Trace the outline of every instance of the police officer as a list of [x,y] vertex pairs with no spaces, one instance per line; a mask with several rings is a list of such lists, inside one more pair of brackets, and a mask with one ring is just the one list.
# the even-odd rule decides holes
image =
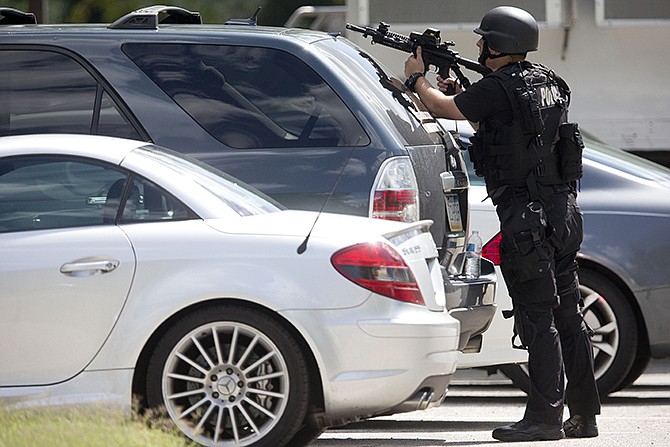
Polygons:
[[[516,7],[500,6],[487,12],[475,32],[481,36],[478,42],[480,63],[493,71],[463,91],[453,79],[437,78],[438,88],[432,87],[425,77],[421,48],[405,62],[406,86],[417,93],[430,112],[439,117],[470,120],[476,131],[469,151],[477,173],[485,178],[488,193],[494,204],[501,224],[501,269],[513,302],[515,338],[528,353],[528,365],[531,384],[524,416],[521,421],[493,430],[493,437],[502,441],[554,440],[569,437],[593,437],[598,435],[596,415],[600,413],[600,402],[594,376],[590,334],[580,311],[576,255],[583,237],[583,218],[576,201],[576,182],[581,176],[581,138],[576,124],[566,123],[570,92],[566,83],[546,67],[526,61],[526,52],[537,50],[539,35],[537,23],[530,13]],[[564,400],[572,417],[563,423]],[[445,96],[448,86],[456,86],[455,96]],[[565,388],[564,373],[568,380]]]

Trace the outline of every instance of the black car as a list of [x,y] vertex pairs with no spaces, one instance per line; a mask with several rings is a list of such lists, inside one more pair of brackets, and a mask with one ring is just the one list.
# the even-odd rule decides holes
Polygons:
[[261,27],[252,20],[234,20],[224,25],[202,25],[199,14],[176,7],[155,6],[135,11],[108,25],[34,25],[34,16],[12,9],[0,8],[0,136],[42,133],[77,133],[107,135],[148,141],[185,153],[243,180],[289,208],[342,213],[405,221],[430,219],[444,269],[447,309],[461,321],[461,350],[468,353],[480,349],[481,337],[494,315],[495,275],[493,266],[484,260],[481,278],[470,282],[462,278],[463,250],[468,227],[468,180],[455,139],[424,110],[422,104],[370,56],[342,37],[309,30]]

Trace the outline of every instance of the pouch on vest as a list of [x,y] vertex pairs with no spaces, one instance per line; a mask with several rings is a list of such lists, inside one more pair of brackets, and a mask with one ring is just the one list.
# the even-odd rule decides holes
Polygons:
[[559,126],[559,139],[556,148],[559,161],[559,168],[561,177],[565,182],[575,181],[581,178],[583,174],[582,159],[582,154],[584,146],[581,134],[577,123],[564,123]]
[[473,135],[470,140],[471,144],[468,148],[469,155],[474,168],[476,174],[481,177],[485,177],[486,172],[484,163],[486,156],[484,144],[483,139],[479,132],[478,132]]
[[536,91],[525,87],[515,89],[515,94],[519,108],[518,110],[524,130],[525,135],[531,135],[538,138],[542,133],[545,127],[539,106]]

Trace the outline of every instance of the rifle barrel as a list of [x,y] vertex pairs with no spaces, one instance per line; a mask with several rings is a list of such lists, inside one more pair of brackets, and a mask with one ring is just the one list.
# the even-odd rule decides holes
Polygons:
[[361,33],[365,33],[366,29],[363,27],[356,25],[348,23],[346,25],[347,30],[348,29]]

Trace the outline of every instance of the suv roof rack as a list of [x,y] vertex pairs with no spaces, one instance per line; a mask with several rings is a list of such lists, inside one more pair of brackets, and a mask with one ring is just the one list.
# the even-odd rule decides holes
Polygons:
[[37,24],[37,20],[34,13],[26,12],[21,11],[17,9],[5,7],[0,7],[0,25],[7,25],[30,24]]
[[224,23],[226,24],[224,25],[245,25],[256,26],[257,24],[257,18],[259,13],[261,9],[260,5],[252,16],[246,19],[230,19]]
[[[202,19],[199,12],[194,12],[175,6],[156,5],[136,10],[125,15],[114,22],[108,27],[111,29],[158,29],[158,24],[202,24]],[[165,18],[159,22],[158,17],[162,13],[168,14]]]

